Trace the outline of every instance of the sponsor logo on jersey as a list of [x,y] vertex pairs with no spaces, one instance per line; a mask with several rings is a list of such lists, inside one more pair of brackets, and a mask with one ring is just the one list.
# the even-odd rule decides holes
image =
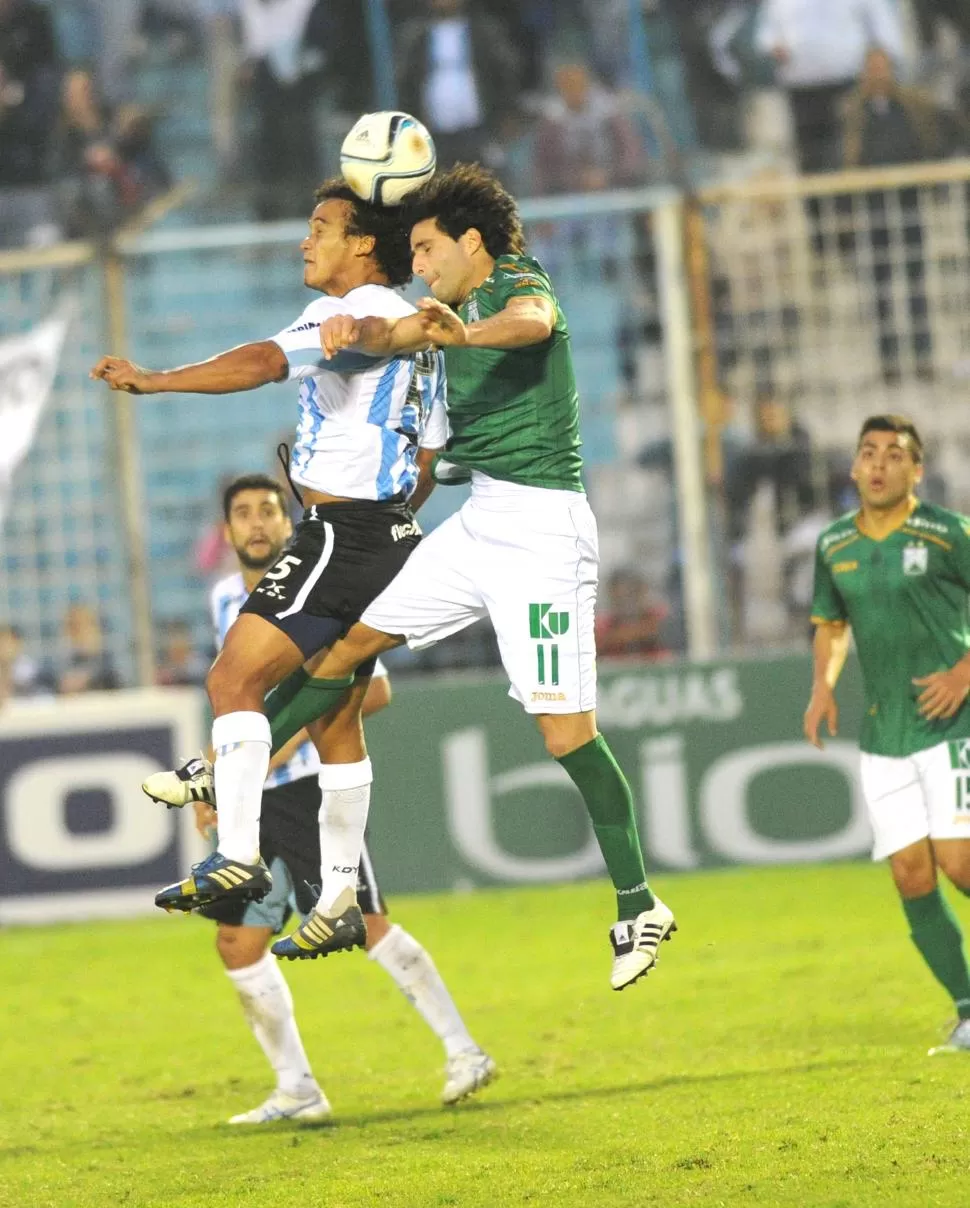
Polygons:
[[477,297],[473,297],[466,303],[466,309],[467,313],[466,322],[474,322],[480,320],[480,312]]
[[903,574],[907,576],[919,576],[925,574],[928,568],[928,547],[921,542],[910,542],[903,548],[902,557],[902,566]]
[[320,322],[306,322],[292,327],[288,330],[295,333],[313,330],[318,330],[321,326]]
[[910,517],[906,523],[908,527],[923,529],[937,533],[947,535],[950,531],[947,525],[931,521],[921,517]]
[[847,573],[858,569],[858,561],[843,561],[834,563],[831,570],[836,574],[843,573]]
[[839,542],[858,535],[858,530],[854,527],[844,529],[825,535],[820,538],[820,547],[823,552],[827,550],[830,546]]

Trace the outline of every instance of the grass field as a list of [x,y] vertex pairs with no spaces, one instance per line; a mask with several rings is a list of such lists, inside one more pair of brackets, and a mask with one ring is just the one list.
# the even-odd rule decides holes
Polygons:
[[638,1205],[947,1206],[970,1203],[970,1054],[927,1059],[949,1006],[911,948],[884,869],[855,865],[666,877],[657,880],[682,926],[655,973],[622,995],[608,991],[605,937],[610,895],[602,884],[397,900],[394,915],[432,951],[475,1033],[500,1063],[502,1079],[456,1110],[439,1108],[441,1052],[435,1040],[382,971],[360,956],[286,966],[309,1054],[336,1110],[335,1123],[317,1129],[283,1124],[241,1131],[220,1121],[258,1103],[270,1087],[267,1071],[213,955],[208,924],[174,917],[53,929],[13,929],[0,934],[0,1205],[6,1207],[335,1208],[457,1205]]

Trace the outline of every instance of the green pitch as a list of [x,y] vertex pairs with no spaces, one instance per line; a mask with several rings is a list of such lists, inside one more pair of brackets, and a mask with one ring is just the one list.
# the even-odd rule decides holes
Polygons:
[[231,1129],[219,1122],[262,1101],[271,1083],[212,950],[212,931],[202,920],[165,917],[131,923],[4,931],[0,936],[0,1203],[5,1207],[323,1208],[542,1205],[677,1206],[686,1205],[955,1207],[970,1201],[970,1054],[927,1059],[949,1006],[912,949],[884,869],[855,865],[657,878],[682,928],[652,975],[622,995],[609,992],[606,937],[611,897],[605,884],[396,901],[394,914],[433,954],[476,1035],[501,1065],[501,1080],[458,1109],[439,1108],[441,1054],[436,1041],[381,970],[358,954],[286,967],[309,1055],[337,1113],[332,1126]]

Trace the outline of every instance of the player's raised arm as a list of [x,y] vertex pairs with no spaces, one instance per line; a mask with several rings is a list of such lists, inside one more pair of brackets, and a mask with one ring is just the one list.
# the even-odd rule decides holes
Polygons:
[[425,321],[425,331],[433,343],[441,347],[462,346],[496,349],[513,349],[542,343],[551,337],[556,321],[556,310],[552,302],[546,297],[537,294],[510,298],[502,310],[489,317],[465,323],[445,303],[433,298],[422,299],[418,304]]
[[113,390],[136,394],[153,394],[167,392],[219,394],[252,389],[286,379],[288,370],[287,357],[274,341],[259,341],[238,346],[205,361],[167,370],[155,371],[144,369],[123,358],[104,356],[89,373],[91,378],[104,381]]
[[378,358],[407,354],[428,349],[432,342],[425,329],[427,325],[419,313],[397,318],[376,316],[358,317],[348,314],[339,314],[328,319],[320,325],[320,341],[325,360],[330,361],[347,350]]

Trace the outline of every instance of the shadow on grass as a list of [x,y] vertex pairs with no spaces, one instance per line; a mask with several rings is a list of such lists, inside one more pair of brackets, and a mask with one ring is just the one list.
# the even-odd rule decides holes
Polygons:
[[[339,1113],[334,1119],[316,1124],[283,1121],[275,1122],[270,1126],[274,1133],[283,1130],[301,1134],[367,1127],[382,1124],[428,1119],[451,1120],[463,1115],[489,1114],[527,1105],[540,1106],[545,1103],[607,1100],[684,1086],[737,1082],[753,1079],[805,1074],[846,1069],[868,1065],[864,1060],[844,1058],[767,1068],[729,1071],[704,1074],[687,1073],[615,1086],[567,1089],[496,1099],[494,1091],[485,1091],[486,1098],[474,1098],[453,1109],[431,1104],[422,1106],[344,1115]],[[254,1130],[234,1127],[225,1129],[233,1134],[252,1137]]]

